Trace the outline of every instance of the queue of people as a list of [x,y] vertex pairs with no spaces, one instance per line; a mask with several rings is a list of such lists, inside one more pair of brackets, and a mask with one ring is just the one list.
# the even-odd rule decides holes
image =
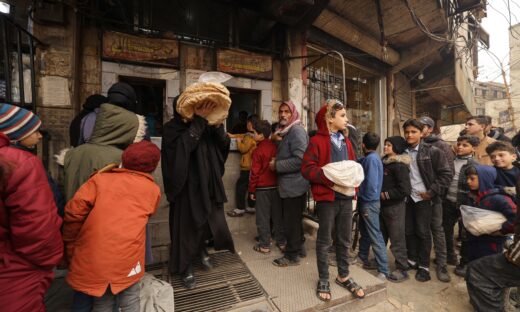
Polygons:
[[[516,166],[517,150],[490,130],[489,117],[470,116],[454,147],[434,135],[435,123],[429,116],[407,120],[403,126],[404,137],[391,136],[382,140],[377,133],[366,132],[360,142],[351,141],[357,131],[348,121],[346,105],[337,100],[327,100],[316,116],[317,132],[310,138],[302,124],[298,110],[292,101],[284,101],[279,108],[276,127],[255,115],[241,117],[247,133],[227,133],[223,124],[226,116],[212,116],[218,105],[230,105],[229,94],[222,88],[222,103],[205,102],[194,105],[189,119],[179,107],[190,101],[188,93],[173,101],[175,117],[165,125],[161,150],[147,140],[144,118],[133,111],[136,96],[131,86],[119,82],[109,90],[106,98],[99,96],[89,98],[82,113],[71,125],[71,138],[77,146],[63,154],[66,207],[62,219],[41,161],[30,152],[41,138],[39,117],[29,111],[9,104],[0,104],[0,262],[0,302],[4,311],[45,311],[43,297],[50,284],[55,266],[68,268],[67,281],[74,291],[73,311],[139,311],[139,283],[149,256],[150,244],[146,229],[148,219],[158,207],[161,193],[151,174],[161,159],[165,193],[170,206],[170,236],[172,245],[169,266],[171,274],[180,274],[183,285],[189,289],[197,287],[193,265],[199,261],[207,271],[215,267],[207,250],[209,241],[218,250],[236,251],[225,217],[224,206],[227,199],[222,177],[232,138],[236,139],[242,157],[236,195],[237,208],[228,212],[228,217],[240,217],[248,212],[256,215],[257,243],[251,248],[262,254],[271,253],[272,240],[284,255],[272,261],[275,267],[297,266],[307,254],[302,226],[303,212],[308,205],[307,192],[311,192],[319,222],[316,245],[318,279],[314,293],[321,301],[330,301],[329,250],[335,251],[338,272],[333,281],[359,299],[365,298],[365,289],[349,275],[353,210],[359,209],[361,237],[357,257],[364,269],[377,271],[378,278],[396,283],[408,280],[413,272],[417,282],[430,281],[431,252],[433,248],[436,277],[443,282],[451,281],[448,265],[455,266],[454,273],[466,278],[470,302],[477,311],[500,311],[504,309],[500,295],[505,287],[520,286],[520,238],[517,209],[520,168]],[[461,217],[461,205],[499,213],[505,220],[495,232],[477,235],[468,230]],[[516,232],[517,237],[504,255],[506,235]],[[456,254],[455,224],[459,227],[460,251]],[[382,158],[377,153],[380,142],[384,142]],[[388,245],[396,264],[389,264]],[[364,155],[356,155],[357,145]],[[256,207],[246,207],[248,200]]]

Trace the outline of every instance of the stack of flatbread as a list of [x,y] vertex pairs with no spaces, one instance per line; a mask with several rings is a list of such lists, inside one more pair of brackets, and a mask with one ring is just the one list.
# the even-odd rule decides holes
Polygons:
[[219,83],[209,82],[198,82],[186,88],[186,89],[180,96],[177,105],[177,111],[180,115],[188,120],[192,120],[193,118],[195,108],[206,103],[214,103],[216,105],[212,113],[206,118],[211,126],[227,118],[231,102],[229,90],[223,85]]

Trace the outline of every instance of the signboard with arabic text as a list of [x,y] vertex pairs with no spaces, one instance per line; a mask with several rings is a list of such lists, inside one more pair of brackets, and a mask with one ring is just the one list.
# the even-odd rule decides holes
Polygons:
[[235,76],[241,76],[258,79],[271,80],[273,79],[273,74],[272,59],[270,55],[257,54],[240,50],[219,49],[217,52],[217,70],[231,74]]
[[170,66],[179,67],[179,42],[176,40],[168,39],[152,38],[136,36],[117,32],[105,32],[103,35],[103,58],[111,60],[124,61],[135,63],[139,63],[154,64],[164,66]]

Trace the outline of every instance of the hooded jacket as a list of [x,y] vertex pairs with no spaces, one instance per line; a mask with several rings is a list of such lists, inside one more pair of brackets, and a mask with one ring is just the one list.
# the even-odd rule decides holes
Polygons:
[[423,141],[441,150],[444,154],[448,163],[449,164],[453,174],[454,171],[454,167],[453,162],[454,162],[455,154],[453,149],[452,146],[443,140],[438,136],[432,134],[429,136],[424,138]]
[[398,204],[411,194],[410,171],[409,166],[411,161],[410,156],[403,154],[399,154],[401,155],[386,156],[382,159],[384,171],[381,199],[381,204],[383,207]]
[[160,199],[160,190],[150,174],[122,168],[95,174],[85,183],[81,187],[67,205],[63,229],[63,239],[66,245],[66,253],[70,264],[67,279],[68,284],[74,289],[90,295],[99,297],[103,295],[109,285],[112,293],[116,294],[136,283],[144,275],[145,261],[145,230],[148,219],[156,210]]
[[71,199],[80,186],[90,177],[92,173],[106,166],[107,164],[120,162],[123,150],[132,143],[141,141],[144,138],[146,130],[146,125],[143,117],[115,105],[109,104],[102,104],[98,113],[93,133],[89,143],[77,147],[67,152],[64,160],[65,180],[64,184],[65,190],[65,194],[67,201]]
[[[327,178],[324,173],[322,167],[331,162],[331,143],[330,132],[327,125],[325,117],[327,109],[325,104],[320,110],[316,116],[316,123],[319,131],[311,139],[303,157],[303,161],[301,167],[301,173],[303,177],[311,182],[311,190],[315,201],[327,201],[331,202],[335,200],[335,195],[332,189],[334,183]],[[356,160],[356,156],[351,143],[347,135],[344,135],[347,151],[348,160]]]
[[[517,209],[516,205],[510,196],[504,194],[501,190],[494,187],[494,182],[496,178],[496,171],[494,167],[479,165],[475,166],[478,175],[479,183],[479,191],[477,196],[473,205],[479,208],[499,212],[505,216],[506,220],[502,225],[500,232],[504,235],[513,232]],[[474,260],[481,257],[494,254],[501,253],[505,240],[504,236],[481,235],[477,237],[468,232],[468,239],[470,242],[470,259]]]
[[63,253],[63,245],[61,239],[60,228],[62,222],[58,215],[51,190],[41,161],[34,155],[25,151],[10,146],[10,141],[4,134],[0,133],[0,156],[12,169],[5,188],[0,191],[0,302],[1,310],[7,312],[44,311],[43,296],[49,287],[53,277],[52,269],[61,261]]

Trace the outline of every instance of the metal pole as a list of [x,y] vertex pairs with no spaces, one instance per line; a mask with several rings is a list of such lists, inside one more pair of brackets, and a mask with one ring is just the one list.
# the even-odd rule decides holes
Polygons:
[[347,94],[346,85],[345,66],[345,61],[343,55],[339,52],[335,50],[332,50],[328,52],[337,54],[340,58],[342,62],[342,67],[343,85],[343,104],[346,105],[347,105]]
[[17,44],[18,64],[18,68],[19,74],[18,72],[19,84],[19,100],[20,106],[24,106],[25,102],[24,86],[23,71],[23,57],[21,47],[21,33],[19,29],[17,29]]
[[8,39],[7,24],[5,21],[5,17],[0,16],[0,20],[2,28],[2,41],[3,45],[4,63],[4,68],[5,90],[5,99],[7,103],[12,103],[12,97],[11,82],[10,69],[9,54]]
[[31,80],[32,106],[33,112],[36,113],[37,106],[36,99],[36,87],[35,77],[34,56],[34,42],[33,38],[30,35],[29,38],[30,60],[30,64]]

